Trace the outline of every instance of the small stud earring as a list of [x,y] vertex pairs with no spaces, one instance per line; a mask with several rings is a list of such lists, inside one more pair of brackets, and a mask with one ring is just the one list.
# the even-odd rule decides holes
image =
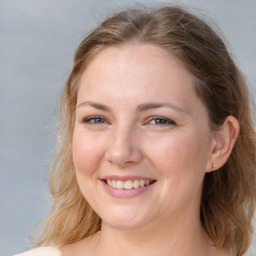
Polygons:
[[213,171],[216,171],[216,167],[215,162],[212,167],[213,167]]

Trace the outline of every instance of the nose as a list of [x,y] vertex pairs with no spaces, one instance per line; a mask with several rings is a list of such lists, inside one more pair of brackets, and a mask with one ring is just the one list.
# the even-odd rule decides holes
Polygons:
[[109,144],[107,150],[105,154],[105,159],[111,163],[120,167],[125,167],[138,163],[142,160],[142,155],[141,146],[139,141],[138,136],[136,136],[135,131],[128,130],[124,128],[122,130],[122,128],[118,130],[120,131],[115,131],[111,136]]

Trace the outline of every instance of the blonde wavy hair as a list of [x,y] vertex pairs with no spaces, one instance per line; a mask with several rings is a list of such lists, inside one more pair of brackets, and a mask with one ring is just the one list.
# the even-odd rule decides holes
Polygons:
[[201,204],[201,223],[208,235],[218,247],[234,252],[239,256],[244,254],[250,245],[252,233],[252,220],[255,208],[256,186],[256,161],[255,106],[250,96],[245,79],[235,64],[221,38],[203,21],[184,9],[176,6],[166,6],[156,9],[139,8],[122,11],[106,19],[81,42],[74,56],[73,68],[62,92],[59,102],[59,110],[61,127],[59,149],[51,167],[49,179],[49,185],[52,198],[51,210],[48,216],[43,222],[43,228],[35,241],[36,246],[45,245],[55,245],[60,246],[78,241],[99,231],[101,227],[101,220],[86,201],[81,193],[77,183],[72,158],[72,138],[79,83],[81,75],[92,58],[108,46],[123,45],[135,43],[146,43],[156,45],[168,51],[184,63],[187,69],[196,77],[195,90],[207,109],[211,128],[216,131],[223,123],[227,116],[232,115],[237,119],[240,125],[240,131],[231,155],[225,165],[217,171],[205,175]]

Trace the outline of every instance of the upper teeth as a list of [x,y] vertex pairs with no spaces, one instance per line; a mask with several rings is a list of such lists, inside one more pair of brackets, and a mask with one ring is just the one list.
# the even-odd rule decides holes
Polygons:
[[117,180],[112,180],[108,179],[107,182],[108,185],[114,188],[121,189],[132,189],[140,187],[143,187],[150,184],[150,181],[148,180],[129,180],[125,181]]

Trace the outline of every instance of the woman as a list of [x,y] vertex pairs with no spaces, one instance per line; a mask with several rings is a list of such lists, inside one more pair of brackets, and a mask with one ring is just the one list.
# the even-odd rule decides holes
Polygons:
[[79,46],[74,58],[74,66],[61,95],[59,105],[61,122],[60,147],[52,167],[49,185],[52,195],[52,210],[44,223],[44,228],[35,243],[38,248],[20,255],[71,255],[75,256],[98,255],[154,255],[239,256],[244,255],[250,244],[253,230],[251,221],[255,210],[256,153],[253,108],[245,80],[231,58],[223,42],[215,32],[201,20],[179,7],[164,7],[154,10],[138,9],[121,12],[109,18],[87,36]]

